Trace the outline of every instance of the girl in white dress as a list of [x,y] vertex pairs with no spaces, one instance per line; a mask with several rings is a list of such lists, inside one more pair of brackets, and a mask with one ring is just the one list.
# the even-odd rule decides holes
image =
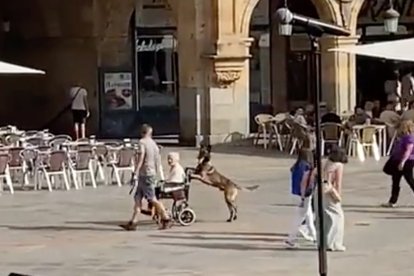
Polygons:
[[347,157],[345,151],[341,149],[333,149],[325,163],[323,169],[323,174],[324,184],[323,182],[325,221],[325,230],[327,238],[327,248],[331,251],[345,251],[346,249],[343,243],[344,237],[344,214],[341,203],[342,199],[341,195],[342,189],[342,181],[344,165],[347,161]]

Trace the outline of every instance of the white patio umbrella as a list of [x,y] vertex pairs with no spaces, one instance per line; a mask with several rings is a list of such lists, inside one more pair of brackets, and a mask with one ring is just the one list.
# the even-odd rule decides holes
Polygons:
[[414,38],[410,38],[408,39],[404,39],[392,41],[374,43],[370,44],[358,45],[340,48],[332,48],[327,51],[334,51],[354,54],[366,56],[382,58],[391,60],[404,61],[414,61]]
[[30,68],[17,65],[4,62],[0,61],[0,74],[45,74],[45,72],[40,70]]

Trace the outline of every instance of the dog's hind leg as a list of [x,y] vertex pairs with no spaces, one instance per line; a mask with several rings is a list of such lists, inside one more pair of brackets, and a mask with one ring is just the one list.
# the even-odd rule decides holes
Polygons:
[[230,213],[230,216],[227,222],[232,222],[232,221],[237,219],[237,207],[235,203],[235,199],[237,194],[237,189],[234,193],[234,191],[230,192],[225,192],[224,194],[226,203]]
[[234,214],[234,209],[232,203],[229,199],[227,195],[226,194],[225,192],[224,196],[225,202],[228,208],[230,215],[230,216],[227,220],[227,222],[232,222]]
[[233,201],[233,219],[234,221],[237,220],[238,216],[237,218],[238,211],[237,206]]
[[238,191],[236,190],[235,190],[231,197],[231,201],[233,209],[233,221],[237,220],[238,211],[236,201]]

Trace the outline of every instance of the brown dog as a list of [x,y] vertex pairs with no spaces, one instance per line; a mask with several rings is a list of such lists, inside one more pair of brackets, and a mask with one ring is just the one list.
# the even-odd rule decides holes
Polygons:
[[239,186],[235,183],[220,173],[212,166],[210,161],[211,155],[211,146],[201,146],[198,156],[198,165],[195,170],[191,178],[201,181],[203,183],[216,188],[224,192],[224,198],[230,213],[230,216],[227,222],[231,222],[237,219],[237,211],[236,200],[239,190],[246,191],[253,191],[258,189],[258,185],[246,187]]

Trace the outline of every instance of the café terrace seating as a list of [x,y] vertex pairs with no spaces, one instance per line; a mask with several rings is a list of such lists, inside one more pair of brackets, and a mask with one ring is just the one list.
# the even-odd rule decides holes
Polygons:
[[[345,148],[347,153],[351,156],[356,156],[356,147],[361,145],[364,150],[364,154],[368,156],[373,154],[371,149],[374,145],[378,149],[381,156],[385,156],[389,155],[395,141],[395,130],[393,136],[389,137],[388,133],[390,128],[396,128],[385,122],[380,121],[382,120],[377,120],[371,124],[371,121],[365,124],[353,125],[348,124],[350,116],[346,112],[342,124],[326,123],[321,125],[321,147],[324,154],[326,154],[329,145],[335,145]],[[313,148],[316,144],[315,139],[315,130],[313,126],[298,124],[291,115],[287,113],[274,115],[268,114],[258,114],[255,119],[259,131],[254,135],[254,146],[261,145],[266,149],[276,148],[282,152],[286,152],[291,155],[296,154],[300,148],[305,147]]]
[[126,177],[131,175],[134,165],[134,156],[137,146],[129,140],[105,142],[97,141],[94,136],[73,142],[71,137],[66,135],[54,135],[47,130],[36,131],[32,130],[26,131],[20,130],[13,126],[0,127],[0,193],[5,192],[15,193],[18,189],[33,190],[46,190],[50,192],[57,190],[81,189],[88,185],[96,189],[100,185],[111,185],[114,178],[118,186],[125,184]]

